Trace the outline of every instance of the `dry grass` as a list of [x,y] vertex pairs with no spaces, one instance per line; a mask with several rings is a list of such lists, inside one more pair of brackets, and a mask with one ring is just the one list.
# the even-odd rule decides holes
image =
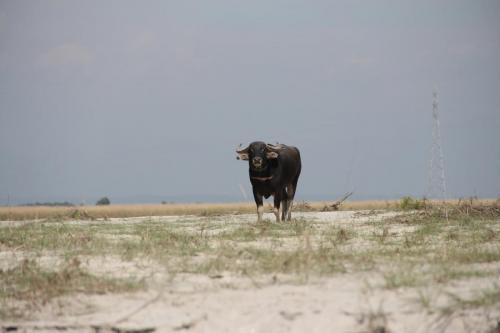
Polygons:
[[[247,203],[196,203],[184,204],[180,203],[166,204],[142,204],[95,206],[56,207],[40,206],[30,206],[0,207],[0,221],[10,221],[49,219],[53,220],[88,219],[125,218],[129,217],[186,215],[209,216],[228,214],[243,214],[255,212],[255,205],[252,201]],[[392,210],[401,208],[401,200],[371,200],[369,201],[346,201],[341,205],[340,210],[379,210],[383,209]],[[335,201],[308,202],[301,201],[294,203],[294,211],[325,211]],[[481,199],[473,201],[472,206],[490,205],[496,200]],[[470,201],[448,200],[447,204],[451,206]],[[432,201],[427,201],[427,204],[437,204]]]
[[236,214],[254,212],[254,205],[249,203],[200,204],[192,203],[194,204],[141,204],[98,206],[51,207],[45,206],[30,206],[0,207],[0,220],[27,220],[50,219],[56,220],[71,219],[124,218],[130,217],[151,216],[193,215],[208,216],[222,214]]

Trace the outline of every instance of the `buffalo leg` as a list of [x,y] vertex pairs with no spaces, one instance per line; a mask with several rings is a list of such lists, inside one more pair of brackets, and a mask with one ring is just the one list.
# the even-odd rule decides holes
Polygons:
[[291,221],[291,215],[293,203],[293,199],[291,199],[287,201],[288,210],[287,211],[287,221]]
[[264,211],[263,202],[263,197],[254,190],[253,192],[254,196],[254,199],[256,203],[257,209],[257,213],[258,217],[257,221],[260,222],[262,221],[262,216]]
[[290,221],[291,219],[291,213],[293,205],[293,202],[297,186],[299,175],[300,177],[300,168],[299,171],[295,177],[291,185],[287,188],[288,200],[288,213],[287,220]]
[[281,220],[284,221],[286,220],[286,216],[288,208],[287,194],[285,188],[284,188],[282,192],[282,199],[281,203],[282,207],[282,211]]
[[274,213],[276,217],[276,222],[280,222],[280,209],[281,197],[281,193],[276,193],[274,197]]
[[286,216],[288,209],[288,203],[287,199],[283,199],[281,202],[282,208],[281,220],[284,221],[286,220]]
[[287,214],[286,218],[289,222],[291,219],[291,215],[293,203],[293,201],[295,193],[295,187],[297,182],[295,180],[294,184],[289,184],[291,185],[287,186]]

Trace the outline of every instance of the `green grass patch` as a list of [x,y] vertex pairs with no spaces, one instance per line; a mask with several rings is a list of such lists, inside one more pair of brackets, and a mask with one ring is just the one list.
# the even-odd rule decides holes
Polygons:
[[333,248],[321,248],[314,250],[308,250],[301,246],[286,251],[251,247],[237,248],[227,245],[223,245],[217,249],[215,253],[211,258],[191,267],[188,272],[194,273],[209,274],[209,275],[226,271],[236,272],[242,274],[246,274],[250,272],[253,274],[291,274],[305,276],[312,274],[322,275],[336,273],[346,271],[339,260],[337,260],[337,251]]
[[183,231],[178,228],[172,228],[165,224],[153,223],[154,224],[147,223],[134,225],[132,234],[139,238],[137,242],[133,240],[117,244],[117,251],[129,258],[134,258],[138,256],[151,256],[154,258],[159,258],[167,256],[193,256],[209,248],[209,236],[196,234]]
[[104,240],[97,235],[99,228],[87,226],[76,226],[63,223],[33,223],[18,227],[6,227],[0,228],[0,247],[20,249],[27,251],[54,250],[62,249],[71,253],[80,252],[88,252],[97,251],[102,248]]

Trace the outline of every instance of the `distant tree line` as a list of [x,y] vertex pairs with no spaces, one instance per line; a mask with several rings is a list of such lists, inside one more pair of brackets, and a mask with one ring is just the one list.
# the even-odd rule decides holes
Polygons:
[[65,201],[63,202],[40,202],[30,203],[19,205],[22,206],[65,206],[70,207],[75,206],[74,204],[70,202]]
[[[71,207],[76,206],[76,205],[70,202],[66,201],[62,202],[41,202],[29,203],[18,205],[21,206],[46,206],[57,207],[55,206],[62,207]],[[96,205],[110,205],[111,201],[108,197],[101,197],[96,203]]]

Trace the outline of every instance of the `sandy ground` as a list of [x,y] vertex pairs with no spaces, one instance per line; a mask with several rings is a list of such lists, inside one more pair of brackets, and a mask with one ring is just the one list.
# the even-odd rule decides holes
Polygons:
[[[496,326],[500,318],[500,308],[460,311],[451,316],[443,317],[423,310],[416,300],[422,291],[409,288],[390,290],[378,288],[383,282],[377,271],[346,274],[339,274],[329,277],[311,277],[304,283],[285,275],[249,277],[228,273],[212,276],[181,274],[172,277],[153,261],[123,261],[117,256],[110,256],[82,258],[83,265],[94,274],[143,277],[148,281],[148,291],[126,294],[88,295],[83,294],[61,297],[38,309],[33,320],[27,321],[2,323],[3,331],[16,328],[22,332],[47,332],[64,330],[70,332],[312,332],[486,332]],[[294,216],[325,224],[350,225],[380,220],[398,214],[393,212],[366,213],[341,211],[343,212],[299,213]],[[255,221],[255,214],[214,217],[210,217],[211,223],[230,226]],[[0,268],[6,270],[30,254],[0,252]],[[491,281],[473,279],[454,283],[450,288],[465,293],[471,285],[490,285]],[[182,223],[184,219],[192,221],[193,216],[146,218],[157,221]],[[137,218],[111,219],[108,223],[128,224],[142,223],[147,219]],[[424,291],[433,295],[434,302],[440,302],[442,291],[430,286]],[[40,260],[41,265],[50,266],[55,264],[58,259],[48,255]],[[17,226],[21,222],[9,222],[2,226]],[[274,216],[269,214],[264,217],[273,221]],[[75,221],[71,223],[90,223]]]

